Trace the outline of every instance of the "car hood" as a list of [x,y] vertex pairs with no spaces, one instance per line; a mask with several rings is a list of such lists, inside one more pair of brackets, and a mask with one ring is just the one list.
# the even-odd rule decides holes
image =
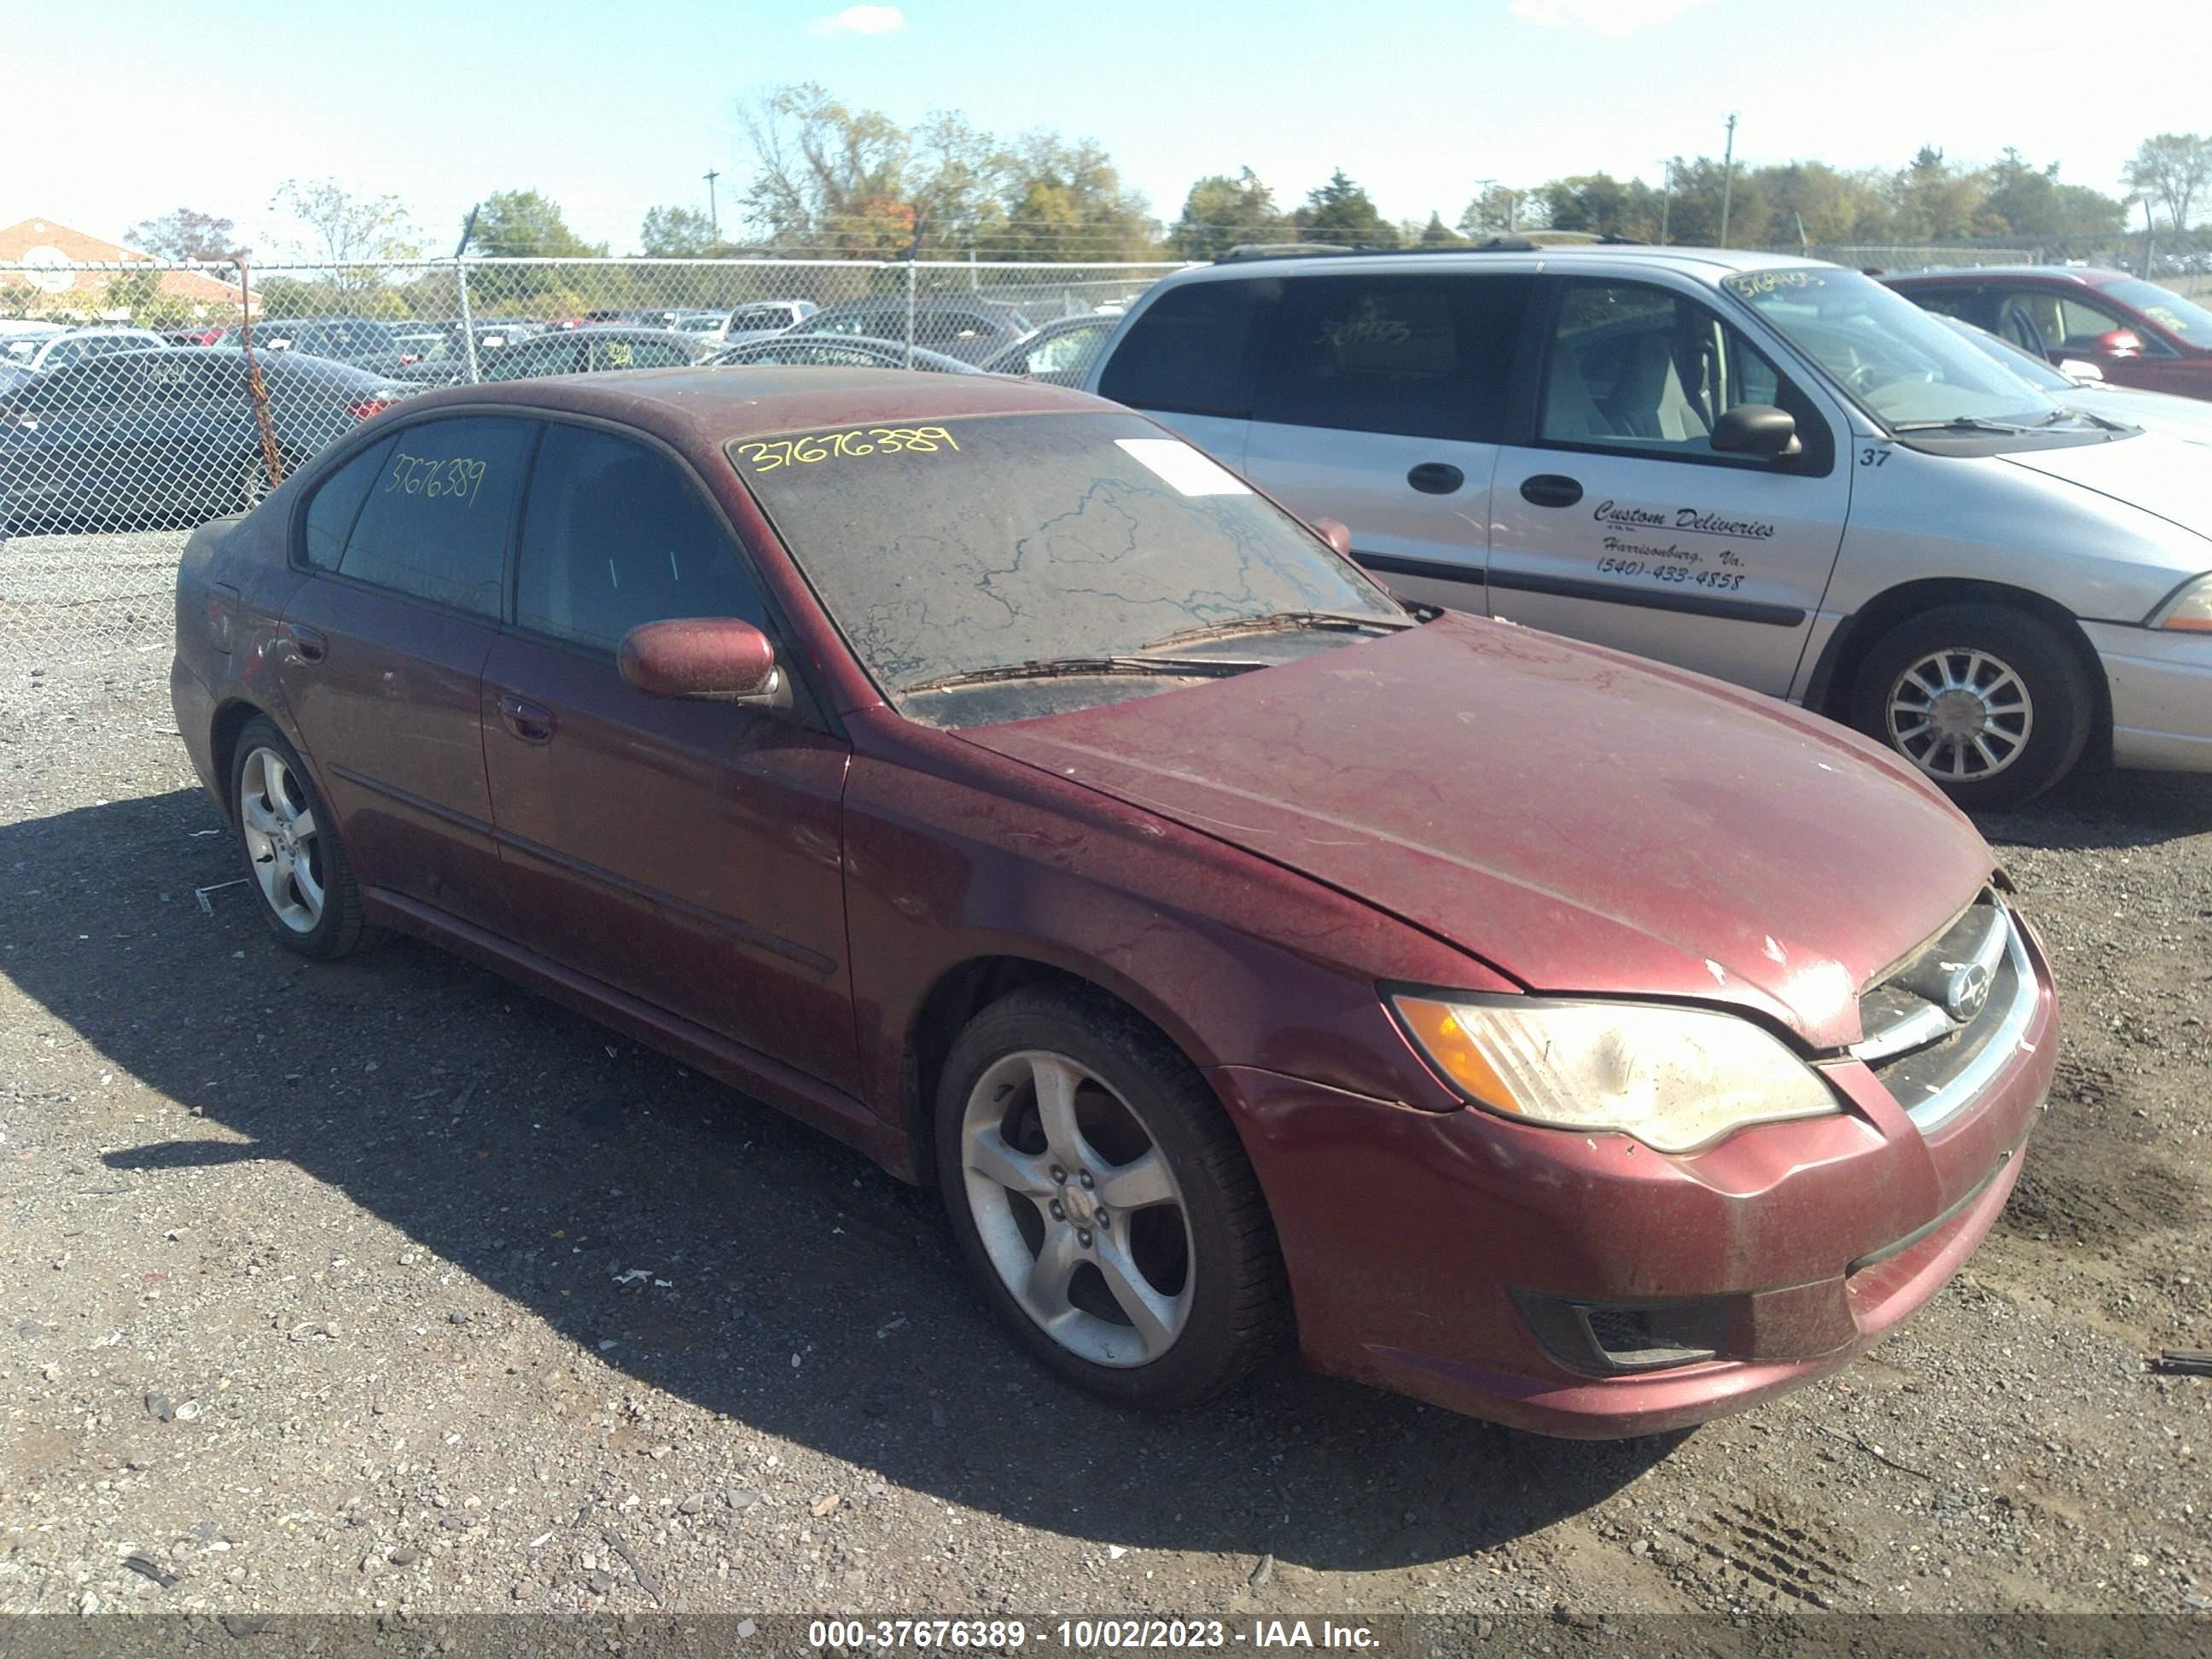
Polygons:
[[[2212,538],[2212,467],[2206,466],[2202,444],[2189,442],[2178,431],[2149,431],[2106,443],[2007,453],[1999,458],[2005,463],[2070,483],[2143,510],[2198,535]],[[2083,398],[2083,407],[2102,408]]]
[[2058,400],[2093,414],[2143,425],[2149,431],[2199,445],[2212,443],[2212,402],[2106,383],[2058,395]]
[[1464,950],[1532,989],[1730,1002],[1782,1022],[1817,1048],[1858,1039],[1857,990],[1948,923],[1990,877],[1991,854],[1965,817],[1877,747],[1827,722],[1722,684],[1517,627],[1450,614],[1421,627],[1267,670],[1069,714],[962,731],[965,740],[1075,781],[1355,896]]

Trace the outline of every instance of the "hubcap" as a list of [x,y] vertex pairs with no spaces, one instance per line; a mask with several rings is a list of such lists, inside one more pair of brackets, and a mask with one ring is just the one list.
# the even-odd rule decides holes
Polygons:
[[240,777],[240,820],[248,856],[265,900],[279,920],[296,933],[312,933],[321,918],[325,897],[324,866],[318,827],[302,787],[281,756],[268,748],[258,748],[248,755]]
[[1972,781],[1995,776],[2014,763],[2027,747],[2033,727],[2033,709],[2025,683],[2006,663],[1984,652],[1965,647],[1930,653],[1906,669],[1890,689],[1886,710],[1887,730],[1893,746],[1928,775],[1943,782]]
[[1145,1364],[1169,1352],[1188,1321],[1194,1277],[1193,1244],[1183,1194],[1156,1139],[1127,1103],[1095,1074],[1065,1055],[1024,1050],[1003,1057],[979,1078],[964,1109],[961,1138],[966,1194],[988,1255],[1002,1282],[1027,1314],[1063,1348],[1091,1363],[1120,1368]]

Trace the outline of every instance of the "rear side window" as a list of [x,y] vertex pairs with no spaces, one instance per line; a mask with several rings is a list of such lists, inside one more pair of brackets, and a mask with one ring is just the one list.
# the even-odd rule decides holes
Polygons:
[[386,461],[398,440],[390,438],[370,447],[342,465],[316,489],[308,503],[303,550],[304,562],[318,570],[336,571],[360,510],[372,487],[382,478]]
[[1104,397],[1140,409],[1241,417],[1251,413],[1253,351],[1259,319],[1284,287],[1281,278],[1191,283],[1166,290],[1139,313],[1113,352],[1103,373],[1098,392]]
[[1443,276],[1380,274],[1290,280],[1262,352],[1253,418],[1269,422],[1475,441],[1499,440],[1533,278],[1516,275]]
[[397,434],[381,473],[373,481],[340,559],[339,574],[408,596],[490,617],[499,617],[508,530],[532,428],[529,422],[495,418],[465,417],[410,426]]
[[643,445],[598,430],[556,424],[548,428],[536,461],[519,554],[517,622],[526,629],[611,650],[629,629],[644,623],[679,618],[737,617],[764,625],[765,607],[748,564],[701,493],[673,460]]

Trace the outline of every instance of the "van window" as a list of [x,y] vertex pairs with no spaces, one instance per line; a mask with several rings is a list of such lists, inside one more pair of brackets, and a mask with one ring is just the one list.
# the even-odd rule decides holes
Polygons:
[[766,607],[750,567],[706,501],[675,463],[646,446],[597,430],[556,424],[549,427],[535,464],[519,553],[517,622],[525,628],[611,650],[629,629],[644,623],[678,618],[738,617],[763,626]]
[[339,560],[339,574],[405,595],[494,618],[501,615],[504,563],[514,506],[534,426],[526,422],[487,417],[464,417],[410,425],[398,433],[379,478],[374,480]]
[[1252,417],[1264,422],[1493,442],[1501,438],[1516,351],[1534,278],[1518,275],[1376,275],[1297,277],[1289,281],[1262,349]]
[[1190,283],[1165,290],[1138,315],[1110,357],[1101,377],[1100,396],[1134,407],[1148,410],[1243,417],[1251,412],[1254,349],[1259,316],[1283,290],[1282,278]]

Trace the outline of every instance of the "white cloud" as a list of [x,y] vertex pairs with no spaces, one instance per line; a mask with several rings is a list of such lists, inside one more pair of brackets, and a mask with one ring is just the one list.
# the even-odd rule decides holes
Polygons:
[[899,32],[906,26],[902,12],[896,6],[859,3],[835,14],[813,20],[806,27],[808,33],[818,36],[845,34],[875,36]]
[[1512,0],[1509,9],[1514,17],[1541,27],[1583,29],[1613,40],[1643,28],[1663,23],[1705,5],[1712,0]]

